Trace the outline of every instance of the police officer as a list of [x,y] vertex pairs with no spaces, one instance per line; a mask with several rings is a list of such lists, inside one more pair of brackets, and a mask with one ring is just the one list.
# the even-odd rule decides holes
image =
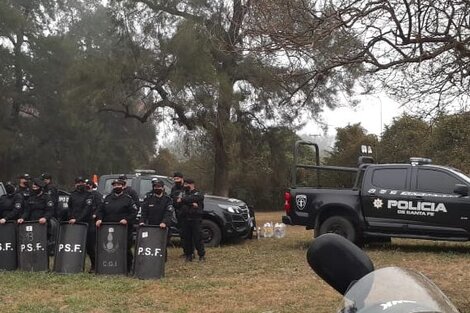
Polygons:
[[173,206],[174,206],[177,219],[177,225],[178,229],[181,229],[180,215],[181,211],[181,202],[177,202],[177,199],[182,197],[184,193],[184,185],[183,187],[184,181],[183,174],[180,172],[175,172],[173,176],[174,184],[170,192],[170,197],[172,198],[173,202]]
[[153,225],[158,225],[162,228],[165,228],[170,225],[173,212],[172,199],[168,196],[164,194],[164,185],[163,181],[159,180],[152,180],[152,191],[148,192],[145,197],[142,206],[142,214],[140,220],[140,225],[146,224]]
[[[174,184],[170,192],[170,196],[173,202],[173,206],[175,211],[176,221],[176,226],[178,229],[180,234],[181,242],[184,242],[184,236],[182,228],[182,220],[181,211],[182,205],[181,201],[177,201],[178,199],[183,197],[184,191],[184,175],[180,172],[174,172],[173,177]],[[185,253],[180,257],[186,257]]]
[[17,193],[21,193],[22,196],[25,201],[28,199],[31,193],[30,190],[30,186],[29,186],[31,178],[29,174],[25,173],[26,174],[22,174],[18,177],[19,181],[18,187],[17,189]]
[[54,212],[53,216],[61,221],[62,217],[58,216],[58,203],[59,199],[58,190],[56,186],[52,183],[52,178],[51,174],[47,173],[42,173],[40,178],[44,183],[45,185],[44,189],[44,193],[47,193],[51,198],[54,203]]
[[38,220],[40,224],[45,224],[49,221],[52,216],[53,212],[54,204],[52,200],[48,194],[44,193],[44,182],[39,179],[33,179],[31,189],[31,195],[27,201],[22,215],[18,220],[19,225],[26,220],[33,221]]
[[184,188],[185,192],[183,196],[176,201],[181,204],[182,231],[183,233],[183,250],[186,257],[186,261],[192,261],[194,248],[195,247],[198,253],[199,259],[201,261],[205,261],[205,250],[201,235],[201,229],[204,195],[195,188],[195,182],[191,179],[186,179],[184,182]]
[[174,184],[174,185],[171,190],[170,195],[173,199],[174,200],[176,200],[177,197],[181,197],[184,192],[184,185],[183,187],[184,182],[184,178],[182,173],[180,172],[175,172],[173,176]]
[[86,243],[86,251],[90,259],[91,264],[90,273],[93,273],[95,269],[95,257],[96,235],[96,228],[93,216],[93,195],[87,190],[85,180],[82,176],[75,179],[75,190],[71,192],[68,202],[69,212],[69,224],[80,223],[87,223],[88,227]]
[[127,177],[125,174],[121,174],[118,179],[124,182],[124,186],[123,187],[124,193],[129,195],[134,201],[137,206],[139,206],[139,196],[137,192],[131,187],[127,185]]
[[132,236],[133,224],[136,219],[138,208],[131,196],[124,193],[124,187],[126,183],[125,181],[118,179],[112,182],[113,192],[106,196],[103,203],[96,212],[96,226],[99,227],[104,222],[117,222],[124,225],[128,225],[127,229],[128,233],[127,240],[128,241],[127,248],[127,262],[128,272],[131,272],[133,257],[131,249],[132,243]]
[[20,217],[22,213],[23,203],[23,199],[21,194],[15,192],[16,190],[15,186],[11,182],[7,182],[5,185],[6,194],[0,197],[0,224],[4,224],[8,221],[16,220]]
[[97,186],[96,185],[93,181],[92,179],[86,179],[85,182],[87,189],[91,194],[93,197],[93,218],[96,218],[96,212],[98,208],[102,205],[103,201],[103,197],[101,193],[97,190]]

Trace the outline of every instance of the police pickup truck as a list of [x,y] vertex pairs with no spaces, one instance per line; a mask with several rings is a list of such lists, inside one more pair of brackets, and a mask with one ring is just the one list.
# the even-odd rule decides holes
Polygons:
[[[239,238],[244,239],[250,237],[253,231],[254,217],[250,215],[248,206],[242,200],[209,195],[205,195],[202,225],[202,237],[206,246],[217,246],[230,239],[235,239]],[[141,201],[142,202],[147,192],[151,191],[152,187],[152,179],[158,178],[164,182],[166,194],[170,194],[171,189],[174,183],[172,179],[165,176],[157,175],[151,170],[137,170],[132,174],[126,174],[127,180],[127,185],[132,187],[138,194]],[[112,192],[112,181],[121,175],[113,174],[111,175],[103,175],[99,178],[98,191],[105,196]],[[172,236],[179,236],[178,228],[172,227]]]
[[[302,225],[314,230],[315,237],[328,232],[338,233],[353,242],[360,244],[369,238],[388,238],[395,237],[439,240],[466,241],[470,240],[470,200],[469,196],[470,178],[458,170],[450,167],[433,165],[430,159],[418,158],[411,158],[409,164],[382,164],[362,163],[356,168],[325,166],[319,165],[318,145],[300,140],[295,146],[293,175],[293,186],[285,194],[285,209],[286,215],[282,218],[284,223],[292,225]],[[348,189],[330,188],[322,188],[318,178],[316,187],[296,187],[297,170],[300,170],[311,170],[317,174],[325,170],[332,175],[344,175],[353,174],[355,178],[352,187]],[[316,154],[316,165],[297,164],[298,148],[303,145],[314,146]]]

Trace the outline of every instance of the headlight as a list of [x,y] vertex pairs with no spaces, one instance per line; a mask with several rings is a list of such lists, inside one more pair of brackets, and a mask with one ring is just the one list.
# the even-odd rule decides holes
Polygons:
[[240,213],[240,210],[238,206],[234,206],[228,205],[218,204],[219,207],[223,209],[226,209],[228,212],[233,213]]

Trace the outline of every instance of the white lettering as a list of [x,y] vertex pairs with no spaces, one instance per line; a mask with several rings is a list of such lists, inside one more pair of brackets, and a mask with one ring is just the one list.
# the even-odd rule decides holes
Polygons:
[[149,247],[139,247],[137,251],[137,254],[140,255],[156,257],[163,257],[162,250],[161,248],[155,248],[153,249]]
[[[399,200],[387,200],[387,208],[390,209],[396,208],[399,215],[401,211],[417,211],[436,212],[440,212],[447,213],[447,209],[443,203],[438,203],[438,204],[431,202],[419,202],[413,203],[413,201]],[[410,214],[412,213],[407,213]]]
[[13,251],[12,244],[8,242],[4,243],[0,243],[0,251]]
[[118,262],[116,261],[103,261],[103,267],[116,267],[118,266]]

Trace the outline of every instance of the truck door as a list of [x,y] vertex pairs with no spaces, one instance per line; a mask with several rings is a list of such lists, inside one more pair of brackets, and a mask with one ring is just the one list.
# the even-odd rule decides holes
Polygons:
[[367,168],[363,181],[362,190],[362,205],[364,217],[372,231],[375,228],[382,230],[386,230],[393,231],[397,229],[401,229],[409,223],[408,219],[409,217],[403,214],[398,210],[397,206],[410,200],[409,192],[411,185],[411,165],[405,164],[398,165],[376,166],[371,166]]
[[417,201],[415,209],[417,216],[416,220],[417,224],[433,225],[432,231],[436,231],[445,235],[456,235],[468,233],[470,230],[470,198],[467,196],[464,197],[454,193],[455,185],[458,184],[469,185],[465,175],[447,168],[432,167],[426,166],[420,166],[415,168],[416,174],[412,186],[413,193]]

